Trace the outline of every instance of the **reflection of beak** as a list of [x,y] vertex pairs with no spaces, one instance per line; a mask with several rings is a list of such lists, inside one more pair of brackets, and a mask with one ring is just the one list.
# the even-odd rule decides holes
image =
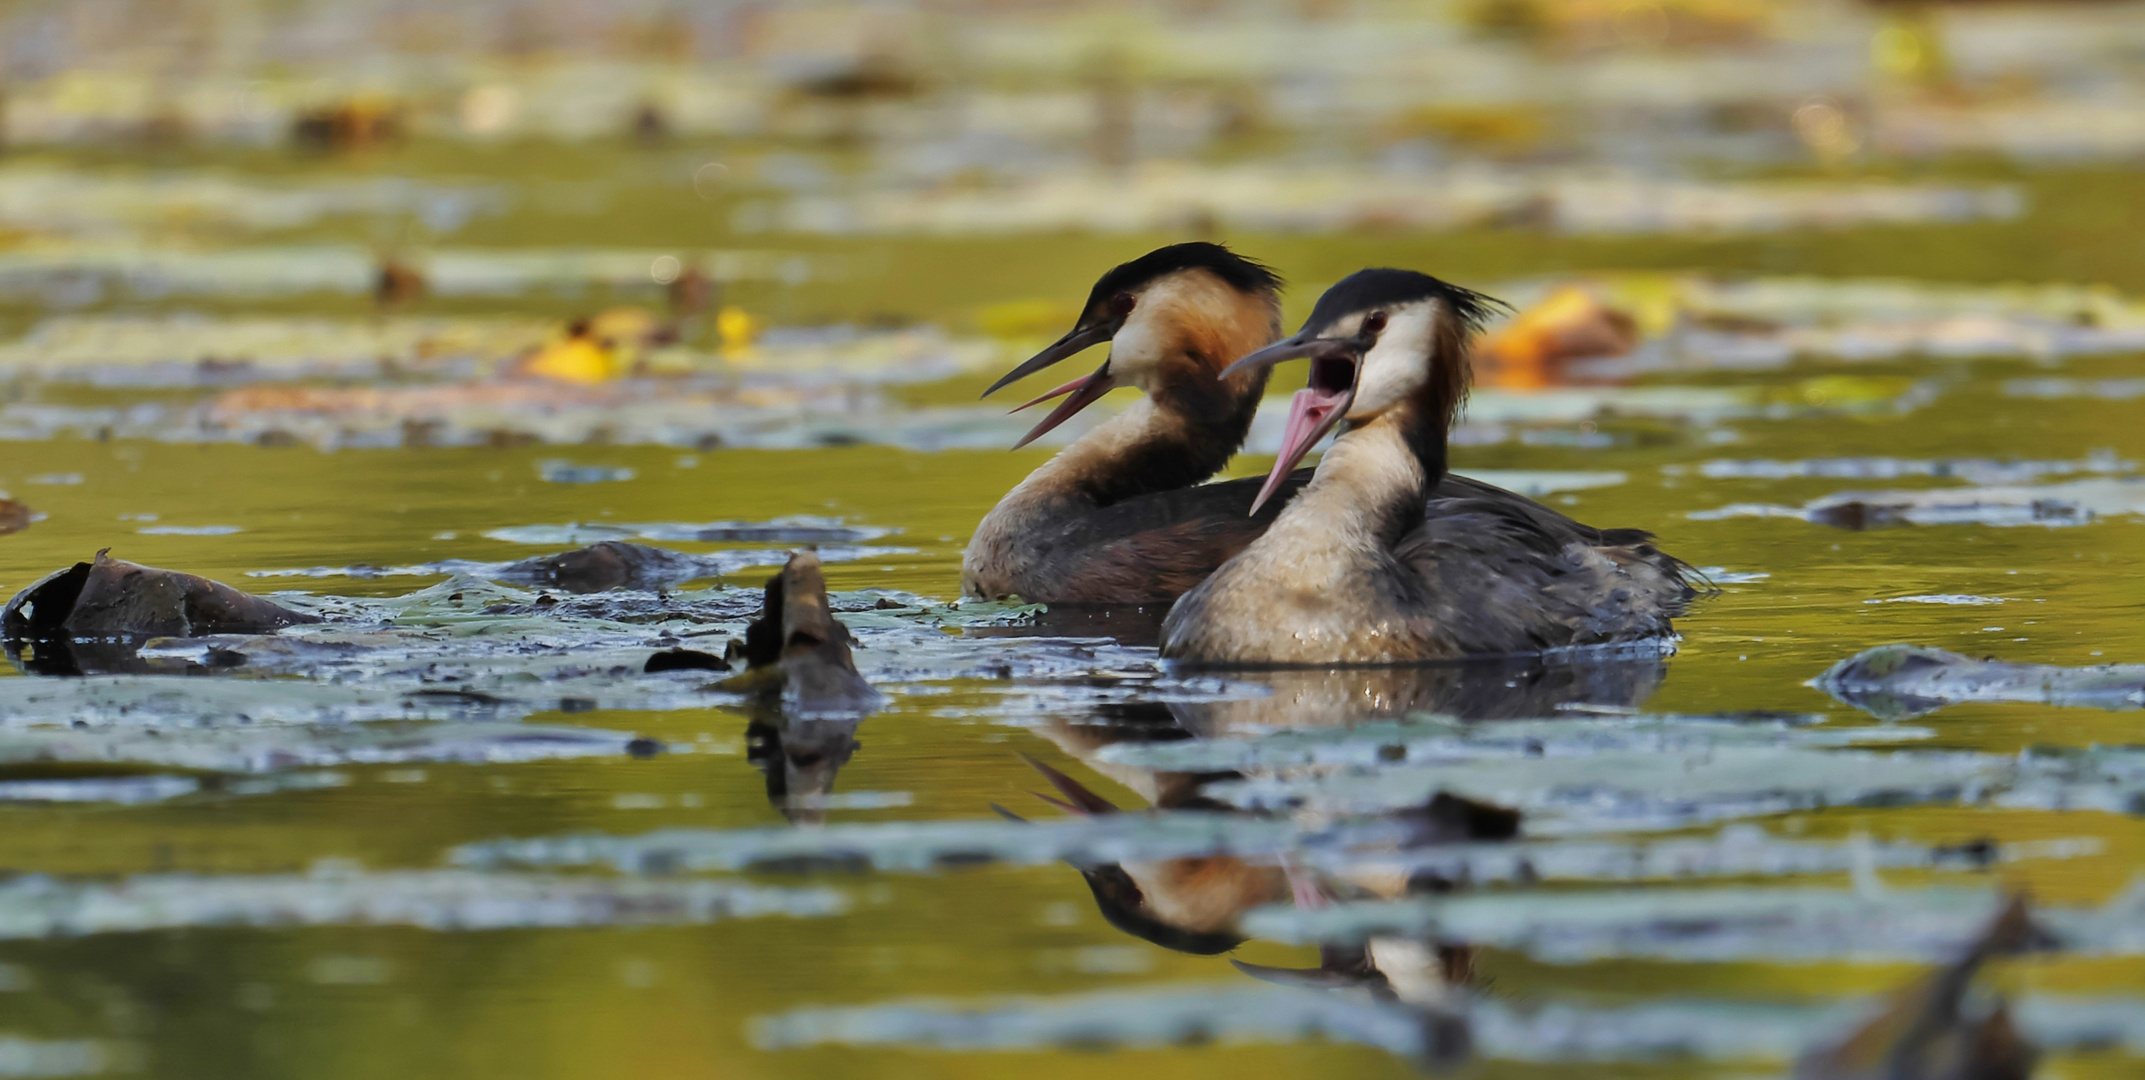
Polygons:
[[1069,395],[1048,415],[1025,434],[1012,448],[1017,450],[1058,426],[1075,414],[1098,400],[1117,385],[1106,361],[1094,373],[1053,390],[1011,411],[1017,412],[1061,395]]
[[1361,343],[1353,339],[1320,338],[1297,335],[1243,357],[1220,374],[1224,378],[1243,370],[1269,366],[1289,359],[1308,358],[1313,361],[1310,385],[1293,396],[1279,458],[1250,509],[1255,514],[1311,448],[1345,416],[1355,395],[1361,368]]
[[982,396],[987,397],[1009,384],[1073,356],[1094,345],[1111,340],[1121,324],[1120,320],[1110,319],[1087,326],[1077,326],[1058,340],[1012,370],[987,389]]

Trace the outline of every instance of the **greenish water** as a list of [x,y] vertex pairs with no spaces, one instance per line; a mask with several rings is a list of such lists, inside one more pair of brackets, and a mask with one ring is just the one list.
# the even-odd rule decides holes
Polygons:
[[[745,872],[703,876],[837,894],[847,910],[814,915],[792,894],[758,917],[641,926],[613,911],[582,926],[455,930],[392,917],[235,916],[189,900],[164,903],[165,929],[27,933],[29,901],[0,899],[0,1034],[62,1047],[45,1063],[164,1076],[1050,1076],[1413,1075],[1416,1065],[1386,1050],[1319,1039],[1126,1049],[1121,1021],[1095,1020],[1058,1052],[840,1045],[780,1049],[753,1024],[809,1006],[872,1006],[922,997],[978,1009],[1009,1000],[1180,987],[1185,998],[1257,986],[1218,957],[1170,952],[1112,929],[1073,869],[1047,862],[915,872]],[[1456,448],[1456,469],[1618,471],[1624,482],[1544,497],[1585,522],[1652,529],[1666,550],[1722,573],[1723,590],[1693,610],[1655,691],[1624,704],[1659,713],[1810,712],[1843,729],[1874,721],[1804,683],[1852,653],[1895,641],[2051,666],[2145,661],[2145,545],[2135,513],[2070,525],[1923,524],[1854,531],[1789,517],[1691,517],[1732,504],[1795,506],[1844,490],[1950,487],[1956,479],[1710,478],[1703,462],[1839,458],[2145,461],[2137,399],[2013,397],[2007,380],[2136,378],[2137,357],[2071,358],[2056,372],[2013,359],[1856,364],[1852,375],[1920,380],[1932,389],[1918,408],[1687,423],[1603,417],[1584,431],[1616,438],[1596,449],[1503,443]],[[827,571],[838,600],[862,590],[951,601],[968,530],[1045,453],[848,447],[777,451],[624,445],[345,449],[65,439],[0,443],[0,485],[46,517],[0,543],[0,581],[10,593],[97,550],[262,591],[389,599],[442,581],[445,575],[262,577],[264,570],[512,560],[565,548],[487,538],[492,530],[571,523],[760,521],[805,513],[893,531]],[[591,708],[541,680],[481,684],[516,703],[511,720],[638,733],[691,752],[498,762],[350,761],[313,769],[321,784],[253,794],[227,786],[142,804],[13,802],[0,807],[0,868],[92,885],[179,874],[192,881],[317,874],[438,870],[471,843],[575,834],[789,827],[750,756],[744,706],[725,694],[683,707]],[[1013,636],[949,618],[851,614],[890,699],[862,724],[832,790],[878,798],[817,813],[831,824],[991,818],[990,803],[1053,818],[1024,792],[1044,786],[1016,751],[1052,761],[1122,806],[1145,805],[1078,730],[1153,688],[1152,650]],[[1468,283],[1590,266],[2145,285],[2136,250],[2110,216],[2116,178],[2065,173],[2029,178],[2039,210],[2021,223],[1726,241],[1564,241],[1521,233],[1399,239],[1230,238],[1305,284],[1289,300],[1300,311],[1318,284],[1365,262],[1418,266]],[[2056,908],[2099,906],[2128,886],[2145,856],[2145,826],[2135,814],[2035,809],[1932,799],[1749,815],[1768,836],[1817,843],[2083,842],[1981,871],[1885,870],[1889,885],[2019,889]],[[782,240],[782,249],[836,250],[863,268],[853,280],[735,296],[779,323],[888,314],[960,325],[986,302],[1079,296],[1096,270],[1149,244],[1127,237],[895,243]],[[1923,968],[1906,957],[1805,956],[1755,934],[1739,958],[1709,962],[1630,955],[1553,963],[1520,948],[1486,948],[1476,963],[1481,994],[1520,1011],[1564,1002],[1609,1007],[1666,999],[1787,1005],[1857,998],[1894,987]],[[673,213],[681,157],[615,165],[611,215],[557,221],[526,212],[472,225],[458,244],[690,245],[734,240]],[[1910,722],[1929,734],[1897,744],[1915,754],[2134,744],[2140,713],[2013,702],[1952,704]],[[2128,998],[2145,989],[2138,953],[2111,947],[2004,963],[1992,977],[2007,992]],[[1739,1076],[1781,1071],[1777,1056],[1701,1061],[1628,1054],[1616,1063],[1485,1061],[1487,1076]],[[2049,1076],[2131,1076],[2142,1050],[2058,1052]],[[24,382],[15,401],[191,400],[199,391],[123,392]],[[1848,369],[1806,364],[1775,371],[1683,375],[1683,385],[1779,387]],[[437,308],[567,316],[604,296],[437,303]],[[539,461],[632,468],[632,480],[582,485],[545,482]],[[740,570],[683,594],[748,606],[765,569]],[[1746,875],[1692,885],[1848,887],[1848,873]],[[1234,955],[1259,963],[1315,966],[1313,947],[1253,940]],[[968,399],[980,375],[896,391],[918,405]],[[395,165],[479,177],[513,170],[504,156]],[[62,769],[27,762],[0,778],[124,774],[123,763]],[[356,298],[284,301],[285,309],[356,314]],[[345,679],[424,680],[397,660]],[[1323,706],[1282,722],[1327,727],[1352,715]],[[536,647],[570,659],[581,646],[572,626]],[[1129,665],[1146,665],[1112,700],[1097,690]],[[1948,594],[1997,601],[1974,605],[1883,601]],[[664,626],[736,633],[739,617]],[[219,536],[144,532],[170,527],[234,526]],[[664,542],[685,551],[735,550],[738,543]],[[41,311],[16,302],[18,329]]]

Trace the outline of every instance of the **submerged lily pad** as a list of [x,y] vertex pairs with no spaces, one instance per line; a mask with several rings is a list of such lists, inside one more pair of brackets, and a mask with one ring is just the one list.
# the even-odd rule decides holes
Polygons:
[[[995,862],[1039,866],[1063,860],[1096,863],[1227,853],[1275,853],[1300,841],[1304,831],[1286,821],[1210,813],[1169,813],[1021,823],[996,820],[925,821],[841,824],[820,829],[663,830],[638,836],[580,835],[486,842],[459,847],[451,857],[456,864],[476,867],[521,866],[536,867],[601,866],[636,873],[784,868],[853,868],[929,872],[952,866]],[[1356,837],[1394,839],[1399,830],[1372,824],[1350,830]]]
[[1211,785],[1208,794],[1242,808],[1304,808],[1323,812],[1362,813],[1416,804],[1440,791],[1516,808],[1527,814],[1529,832],[1536,835],[1671,828],[1820,807],[1969,799],[2008,777],[2004,760],[1971,753],[1887,753],[1771,747],[1725,746],[1670,752],[1616,750],[1570,757],[1484,757],[1446,763],[1409,764],[1357,774],[1259,777]]
[[1855,530],[1901,525],[2077,526],[2112,517],[2145,515],[2145,480],[2108,478],[2038,486],[1986,486],[1870,492],[1843,492],[1818,499],[1799,507],[1758,504],[1736,504],[1689,514],[1695,520],[1716,520],[1739,517],[1788,517]]
[[1452,1057],[1464,1049],[1463,1028],[1429,1025],[1416,1010],[1354,994],[1195,983],[1052,999],[1018,998],[964,1005],[948,1002],[914,1001],[856,1008],[812,1008],[756,1019],[749,1029],[754,1045],[769,1051],[822,1045],[903,1046],[944,1050],[981,1051],[1124,1048],[1142,1049],[1205,1044],[1246,1045],[1322,1040],[1369,1046],[1406,1058]]
[[1840,661],[1808,683],[1848,704],[1889,720],[1921,716],[1948,705],[1966,702],[2026,702],[2117,710],[2145,709],[2145,664],[2110,664],[2076,668],[2007,662],[1989,658],[1978,660],[1940,649],[1907,645],[1887,645],[1873,648]]
[[[899,1047],[945,1051],[1041,1051],[1066,1048],[1148,1048],[1214,1042],[1235,1045],[1329,1040],[1369,1046],[1406,1059],[1420,1059],[1428,1049],[1423,1014],[1371,994],[1218,983],[1179,983],[1048,997],[1014,997],[964,1001],[914,1000],[848,1007],[810,1007],[755,1019],[749,1030],[755,1044],[770,1051],[814,1046]],[[1868,1007],[1861,999],[1810,1004],[1671,998],[1627,1004],[1596,1004],[1559,1000],[1512,1002],[1490,999],[1468,1001],[1462,1011],[1475,1057],[1515,1062],[1787,1061],[1823,1031],[1838,1029]],[[2145,1002],[2135,997],[2027,994],[2013,1003],[2019,1023],[2034,1043],[2056,1051],[2122,1047],[2133,1053],[2145,1051]]]
[[515,543],[536,544],[586,542],[581,539],[642,539],[658,541],[742,542],[830,545],[857,544],[875,540],[895,532],[890,528],[848,524],[840,519],[799,515],[762,522],[721,521],[701,523],[573,524],[562,526],[522,526],[489,530],[486,537]]
[[0,939],[30,939],[219,926],[283,926],[400,925],[439,931],[472,931],[535,927],[688,924],[771,916],[812,917],[839,914],[849,906],[843,894],[822,887],[788,888],[699,879],[662,880],[493,874],[462,870],[358,871],[328,867],[309,875],[142,875],[115,881],[73,881],[28,874],[0,884]]
[[626,754],[637,738],[630,733],[588,728],[485,722],[302,725],[253,724],[169,729],[107,727],[86,730],[70,727],[31,727],[0,731],[0,767],[17,763],[116,762],[148,764],[220,773],[262,773],[294,768],[409,762],[499,763]]
[[1920,477],[1956,479],[1976,486],[2011,485],[2034,482],[2044,477],[2089,474],[2122,474],[2136,471],[2136,463],[2117,458],[2112,452],[2102,452],[2074,461],[2003,460],[1982,458],[1914,459],[1883,457],[1818,458],[1786,461],[1717,459],[1701,463],[1695,468],[1698,475],[1710,479],[1745,479],[1774,480],[1808,478],[1880,480]]
[[1730,747],[1834,746],[1924,738],[1932,733],[1919,729],[1888,727],[1843,728],[1819,725],[1816,716],[1787,715],[1746,717],[1699,717],[1666,715],[1582,716],[1543,720],[1504,720],[1471,724],[1432,715],[1415,715],[1406,720],[1279,732],[1250,739],[1208,739],[1147,743],[1118,743],[1100,750],[1096,759],[1122,765],[1181,771],[1251,770],[1317,765],[1383,766],[1490,758],[1557,758],[1616,752],[1646,751],[1671,754]]
[[[1717,888],[1590,890],[1579,892],[1497,892],[1392,901],[1345,903],[1321,909],[1270,907],[1248,913],[1240,925],[1252,936],[1285,942],[1357,942],[1380,934],[1425,935],[1518,951],[1544,962],[1563,964],[1637,958],[1683,962],[1766,961],[1770,962],[1944,960],[1960,953],[2002,909],[2006,899],[1991,889],[1936,888],[1860,891],[1808,888]],[[2039,908],[2034,914],[2068,952],[2097,956],[2145,955],[2145,887],[2134,887],[2098,908]]]

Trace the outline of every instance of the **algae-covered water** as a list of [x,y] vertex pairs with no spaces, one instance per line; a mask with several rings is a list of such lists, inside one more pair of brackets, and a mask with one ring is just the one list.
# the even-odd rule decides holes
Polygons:
[[[34,649],[0,694],[0,1075],[457,1076],[1410,1076],[1439,1054],[1433,1015],[1463,1017],[1481,1076],[1778,1076],[1798,1051],[1849,1031],[1872,998],[1958,956],[2006,893],[2025,892],[2063,945],[1986,972],[2056,1076],[2131,1076],[2145,1057],[2139,669],[2073,670],[2145,662],[2145,497],[2136,244],[2120,230],[2130,179],[2081,171],[1998,177],[2029,194],[2018,219],[1721,238],[1558,239],[1523,230],[1225,237],[1288,275],[1292,314],[1355,266],[1396,262],[1527,303],[1575,274],[1639,314],[1649,342],[1624,366],[1547,390],[1484,386],[1455,438],[1454,467],[1524,490],[1591,524],[1643,527],[1717,581],[1666,652],[1465,672],[1208,675],[1162,668],[1136,620],[1065,623],[1027,606],[957,604],[960,551],[980,515],[1053,448],[1005,452],[1022,426],[972,402],[991,376],[1052,335],[1100,269],[1176,236],[735,237],[691,184],[705,147],[573,156],[417,146],[366,169],[466,193],[469,223],[435,245],[431,294],[380,312],[369,298],[379,212],[245,225],[156,261],[90,237],[0,247],[8,397],[0,412],[0,486],[39,517],[0,542],[6,592],[97,552],[207,576],[329,617],[267,638],[155,642],[122,672],[37,675]],[[737,637],[785,548],[813,544],[884,708],[858,722],[758,714],[703,672],[641,673],[649,653]],[[725,295],[637,373],[596,387],[481,397],[507,356],[557,340],[564,321],[623,303],[661,310],[663,279],[701,258]],[[1171,949],[1112,925],[1076,866],[1151,869],[1197,858],[1268,884],[1221,923],[1227,955]],[[616,538],[709,556],[696,580],[585,595],[494,581],[498,564]],[[2002,687],[1968,672],[1944,698],[1826,693],[1809,682],[1860,651],[1895,642],[2037,666]],[[1518,839],[1456,846],[1411,841],[1404,813],[1444,791],[1520,810]],[[304,191],[327,175],[277,157],[203,154],[163,161],[161,177]],[[1319,945],[1372,940],[1380,969],[1316,989],[1253,979],[1230,963],[1318,968]],[[1029,754],[1141,815],[1078,822],[1027,793],[1051,790]],[[9,168],[140,182],[138,166],[58,154]],[[1426,992],[1434,945],[1477,947],[1464,988]],[[726,305],[767,327],[751,345],[711,325]],[[535,169],[551,177],[490,209],[484,192]],[[1336,906],[1294,901],[1279,867]],[[1263,471],[1270,432],[1231,471]]]

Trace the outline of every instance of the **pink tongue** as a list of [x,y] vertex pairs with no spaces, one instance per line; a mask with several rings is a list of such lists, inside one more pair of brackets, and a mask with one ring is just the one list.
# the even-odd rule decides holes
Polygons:
[[1010,415],[1081,388],[1091,376],[1082,376],[1068,382],[1009,411]]
[[1348,393],[1307,388],[1297,392],[1293,397],[1280,451],[1273,470],[1252,506],[1252,512],[1256,512],[1331,425],[1337,411],[1346,405]]
[[1282,455],[1290,459],[1291,466],[1305,454],[1323,433],[1322,429],[1334,411],[1345,403],[1345,394],[1307,388],[1297,392],[1292,398],[1291,409],[1282,442]]

